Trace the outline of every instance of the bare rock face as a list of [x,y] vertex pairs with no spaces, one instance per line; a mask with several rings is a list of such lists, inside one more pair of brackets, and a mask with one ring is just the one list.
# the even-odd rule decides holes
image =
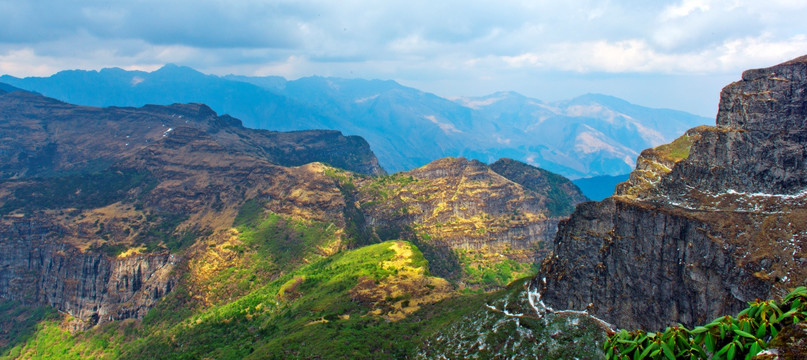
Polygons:
[[4,220],[0,226],[0,235],[5,240],[0,243],[0,265],[4,270],[0,275],[0,298],[38,304],[45,304],[71,314],[89,326],[102,322],[130,318],[141,318],[155,303],[172,289],[175,279],[169,275],[175,264],[175,257],[166,252],[115,257],[110,257],[101,253],[83,252],[68,244],[58,241],[59,230],[46,223],[31,219]]
[[243,128],[239,120],[214,112],[202,104],[181,104],[135,108],[100,108],[77,106],[23,91],[0,92],[0,276],[0,299],[21,301],[26,304],[48,305],[76,317],[79,328],[113,320],[143,317],[155,303],[174,288],[182,275],[175,265],[184,261],[185,250],[199,239],[228,229],[241,206],[249,199],[261,198],[272,213],[345,225],[341,214],[345,203],[333,179],[325,175],[323,162],[368,175],[384,174],[364,139],[345,136],[335,131],[307,131],[283,133]]
[[532,282],[548,305],[558,309],[586,310],[620,327],[656,330],[678,323],[691,326],[721,315],[736,313],[756,298],[768,298],[782,295],[790,288],[804,283],[807,278],[807,120],[807,56],[769,68],[745,71],[742,80],[729,85],[722,90],[716,127],[696,127],[672,143],[644,151],[628,181],[619,186],[615,195],[599,203],[587,203],[579,206],[568,221],[561,222],[552,255],[548,257],[541,272]]

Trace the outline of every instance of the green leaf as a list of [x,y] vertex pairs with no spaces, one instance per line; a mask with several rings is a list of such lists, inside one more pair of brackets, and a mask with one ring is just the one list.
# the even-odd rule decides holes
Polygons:
[[661,346],[663,350],[665,356],[670,360],[674,360],[676,359],[674,354],[673,352],[667,344],[668,343],[661,343]]
[[715,356],[719,357],[725,354],[726,354],[729,349],[730,346],[733,346],[733,343],[729,343],[719,350],[715,355]]
[[737,348],[736,347],[734,343],[730,343],[729,345],[730,347],[727,353],[727,359],[729,360],[733,360],[735,357]]
[[699,326],[692,330],[693,335],[694,334],[699,334],[705,332],[709,330],[710,329],[704,326]]
[[781,314],[782,312],[782,311],[776,303],[775,301],[770,301],[769,306],[775,310],[777,314]]
[[658,348],[658,345],[655,343],[651,343],[650,346],[649,346],[640,354],[639,359],[643,359],[647,357],[652,351]]
[[715,342],[713,336],[710,334],[706,334],[705,340],[705,344],[707,349],[710,353],[714,353],[715,349]]
[[748,353],[749,356],[752,357],[758,353],[762,351],[762,349],[759,343],[756,342],[752,344]]
[[756,332],[755,335],[758,338],[763,338],[765,334],[767,329],[766,326],[763,325],[758,327]]
[[688,347],[690,341],[688,337],[681,333],[679,333],[677,337],[677,341],[679,345],[679,347]]
[[792,309],[785,313],[779,316],[776,321],[777,323],[782,321],[786,318],[793,316],[798,310],[797,308],[792,308]]
[[751,321],[746,321],[743,323],[742,330],[744,331],[748,333],[749,333],[752,331],[751,328]]
[[753,335],[745,331],[737,329],[734,329],[734,332],[739,335],[748,338],[755,339],[757,338]]

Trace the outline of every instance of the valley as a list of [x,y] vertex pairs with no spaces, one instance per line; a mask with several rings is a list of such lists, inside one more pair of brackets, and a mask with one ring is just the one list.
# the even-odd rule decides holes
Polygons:
[[[214,77],[172,66],[147,74],[131,87],[159,85],[181,95],[172,71],[208,85],[197,89],[233,96],[252,90],[258,97],[286,103],[263,118],[283,123],[283,111],[314,109],[320,113],[299,119],[334,120],[373,107],[372,114],[354,119],[363,127],[389,120],[395,129],[403,126],[395,96],[413,97],[425,108],[439,102],[447,111],[439,116],[402,114],[431,123],[440,140],[412,135],[425,129],[416,121],[395,136],[446,146],[438,156],[404,154],[410,161],[386,170],[375,140],[333,130],[274,131],[255,129],[202,103],[97,107],[73,104],[16,88],[21,82],[0,86],[0,326],[0,358],[205,358],[228,359],[255,358],[618,358],[622,355],[675,358],[679,354],[753,354],[768,349],[804,356],[803,289],[807,278],[804,236],[807,232],[806,183],[807,56],[768,68],[745,71],[741,80],[724,87],[715,126],[670,120],[682,114],[662,113],[595,94],[552,105],[508,93],[449,101],[390,82],[316,78],[303,79]],[[461,135],[491,126],[519,112],[533,114],[576,137],[601,139],[609,156],[576,157],[603,150],[559,143],[555,149],[575,146],[581,153],[554,153],[554,169],[533,166],[547,159],[523,162],[526,152],[509,158],[487,148],[465,152],[448,149]],[[602,201],[591,201],[570,179],[551,171],[563,168],[566,175],[616,175],[626,167],[632,164],[630,176]],[[702,335],[703,349],[681,348],[676,339],[652,349],[648,334],[684,333]],[[100,72],[126,82],[134,73],[108,68]],[[778,302],[777,321],[757,313],[764,302],[772,314]],[[599,136],[634,139],[619,148]],[[54,78],[102,75],[67,71]],[[599,129],[585,118],[621,126]],[[72,96],[104,101],[102,97],[77,91]],[[523,137],[538,140],[524,122]],[[42,86],[52,79],[22,79]],[[658,124],[639,121],[640,115],[653,117]],[[420,152],[424,144],[406,144]]]

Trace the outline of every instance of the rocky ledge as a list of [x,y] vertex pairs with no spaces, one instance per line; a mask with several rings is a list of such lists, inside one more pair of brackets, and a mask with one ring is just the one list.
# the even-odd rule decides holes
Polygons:
[[586,203],[578,207],[569,220],[560,223],[552,255],[547,258],[540,273],[530,285],[538,289],[547,305],[559,309],[585,310],[619,327],[657,330],[677,323],[692,326],[721,315],[736,313],[754,299],[782,296],[789,288],[803,284],[807,278],[807,124],[807,60],[806,56],[770,68],[745,71],[741,80],[725,87],[722,92],[716,126],[694,128],[673,143],[644,151],[628,181],[619,186],[615,195],[599,203]]

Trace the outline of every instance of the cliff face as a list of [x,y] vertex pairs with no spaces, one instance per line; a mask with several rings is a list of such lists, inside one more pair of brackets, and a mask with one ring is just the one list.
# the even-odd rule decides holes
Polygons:
[[98,108],[72,105],[31,93],[17,91],[0,95],[0,154],[4,161],[0,174],[0,179],[15,179],[46,176],[68,172],[96,171],[138,153],[148,146],[161,141],[180,127],[191,128],[205,134],[214,142],[234,152],[242,153],[281,166],[298,166],[313,162],[321,162],[359,173],[375,175],[384,173],[365,140],[354,136],[345,137],[336,131],[303,131],[286,133],[244,128],[239,120],[226,115],[219,116],[207,106],[200,104],[176,104],[169,106],[150,105],[140,108]]
[[547,259],[541,272],[532,282],[548,305],[560,309],[584,309],[620,327],[656,330],[679,322],[691,326],[724,314],[736,313],[756,298],[768,298],[782,295],[787,288],[803,284],[807,276],[807,254],[804,249],[807,236],[807,150],[807,56],[771,68],[745,71],[742,80],[725,87],[722,92],[716,127],[697,127],[672,143],[644,151],[628,181],[619,186],[614,196],[599,203],[587,203],[578,207],[569,220],[560,224],[552,256]]
[[0,298],[31,304],[45,304],[73,315],[84,324],[76,324],[81,327],[104,321],[141,317],[164,295],[170,292],[176,280],[169,275],[175,264],[175,257],[166,251],[150,254],[143,254],[120,257],[110,257],[100,253],[79,251],[69,244],[59,241],[59,229],[38,219],[21,219],[5,219],[0,225],[0,265],[4,270],[0,276]]
[[335,131],[313,131],[282,133],[245,129],[236,118],[217,115],[204,105],[192,104],[135,108],[98,108],[75,106],[21,91],[0,94],[0,269],[0,298],[31,304],[48,305],[76,317],[79,328],[111,320],[142,317],[161,298],[175,287],[183,272],[176,267],[187,261],[185,250],[201,239],[227,232],[246,200],[260,198],[269,212],[296,218],[345,225],[342,214],[345,203],[334,180],[324,174],[326,167],[313,161],[325,162],[364,174],[383,174],[366,142],[357,137],[345,137]]
[[423,250],[438,275],[474,283],[469,278],[474,269],[494,267],[506,258],[520,265],[530,265],[538,257],[545,254],[546,245],[555,234],[557,222],[569,213],[563,213],[586,198],[568,179],[512,160],[503,160],[489,166],[474,160],[470,161],[463,158],[444,158],[414,170],[359,183],[357,202],[370,231],[382,239],[406,238],[415,241]]

